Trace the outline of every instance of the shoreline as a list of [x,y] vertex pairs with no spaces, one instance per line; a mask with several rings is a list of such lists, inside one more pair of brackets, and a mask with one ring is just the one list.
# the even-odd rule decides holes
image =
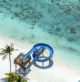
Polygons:
[[[44,82],[48,82],[50,79],[51,78],[51,82],[55,81],[55,82],[58,82],[58,81],[61,82],[62,81],[63,82],[66,81],[66,82],[77,82],[77,80],[80,80],[80,73],[78,73],[78,71],[76,71],[78,69],[74,70],[74,69],[71,69],[71,66],[70,67],[67,64],[65,64],[65,61],[63,62],[63,60],[60,60],[60,59],[58,60],[58,58],[56,57],[56,54],[58,54],[61,55],[59,53],[55,53],[52,59],[54,62],[53,66],[51,68],[47,69],[44,70],[44,69],[40,69],[32,65],[31,67],[31,72],[27,75],[28,78],[30,78],[29,82],[37,82],[38,81],[38,82],[41,82],[44,81]],[[27,42],[28,46],[25,48],[25,47],[21,47],[22,45],[19,45],[20,44],[14,43],[14,48],[18,48],[20,50],[16,52],[16,51],[12,53],[16,55],[12,55],[12,61],[14,61],[14,58],[17,57],[18,54],[21,52],[27,53],[32,48],[32,45],[29,46],[29,44]],[[3,74],[3,71],[1,71],[0,76],[1,76],[0,79],[3,77],[5,77],[5,75],[4,74],[5,72],[9,72],[9,67],[8,68],[6,68],[6,70],[5,70],[5,67],[7,67],[9,64],[8,64],[8,59],[7,59],[3,61],[2,59],[1,62],[3,62],[3,64],[0,63],[0,65],[2,65],[0,70],[2,69],[5,70]],[[2,37],[0,37],[0,44],[1,44],[1,47],[4,47],[5,46],[5,44],[10,44],[12,41],[8,39],[4,39],[4,37],[2,38]],[[41,77],[42,75],[44,75],[44,77],[46,78],[46,74],[51,74],[50,77],[45,81],[46,80]],[[41,72],[41,76],[40,77],[37,76],[38,78],[35,78],[36,75]],[[14,64],[13,64],[14,62],[12,62],[13,65],[12,65],[12,68],[14,72],[14,68],[16,68],[14,67]],[[64,76],[62,77],[62,76],[60,76],[60,75],[64,74]],[[37,80],[40,79],[40,81]],[[36,74],[34,75],[34,73]],[[42,80],[40,78],[42,78]],[[59,80],[57,80],[59,78]],[[75,79],[73,80],[73,78]],[[60,79],[61,81],[59,81]],[[3,66],[6,65],[6,66]],[[54,78],[53,78],[54,75]],[[53,71],[51,72],[51,71]],[[65,77],[63,78],[63,77]],[[2,75],[2,76],[1,75]],[[78,79],[79,78],[79,79]],[[53,80],[53,81],[52,81]],[[67,80],[67,81],[66,81]]]

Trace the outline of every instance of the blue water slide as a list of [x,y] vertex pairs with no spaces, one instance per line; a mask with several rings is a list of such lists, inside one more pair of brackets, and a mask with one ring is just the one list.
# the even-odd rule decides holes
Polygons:
[[[35,45],[34,45],[32,49],[26,54],[23,56],[23,60],[24,60],[30,55],[33,53],[33,59],[36,61],[40,62],[44,62],[49,60],[53,57],[54,51],[52,48],[52,46],[51,48],[48,44],[40,43]],[[37,57],[37,53],[43,50],[43,48],[47,48],[49,51],[50,52],[49,57],[48,57],[44,59],[39,59],[39,57]],[[36,49],[37,49],[37,50],[36,51]]]

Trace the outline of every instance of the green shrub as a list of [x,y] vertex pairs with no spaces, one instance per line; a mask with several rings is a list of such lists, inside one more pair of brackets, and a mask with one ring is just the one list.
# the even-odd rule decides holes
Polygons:
[[6,80],[8,80],[8,82],[27,82],[27,79],[29,78],[24,78],[16,73],[10,72],[11,73],[6,73],[7,77],[6,76]]

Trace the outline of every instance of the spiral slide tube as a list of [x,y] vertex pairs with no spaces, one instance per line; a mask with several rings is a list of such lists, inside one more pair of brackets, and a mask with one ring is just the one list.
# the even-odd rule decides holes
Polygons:
[[[23,56],[23,60],[25,60],[30,54],[31,56],[32,51],[33,52],[32,56],[33,54],[33,59],[36,61],[41,62],[45,62],[49,60],[53,57],[54,51],[52,48],[52,46],[51,48],[48,44],[41,43],[34,45],[32,49],[26,54]],[[48,57],[44,59],[39,59],[39,57],[37,57],[37,53],[41,51],[42,51],[43,48],[47,48],[49,51],[50,52],[49,57]],[[39,49],[36,51],[35,51],[38,47]]]

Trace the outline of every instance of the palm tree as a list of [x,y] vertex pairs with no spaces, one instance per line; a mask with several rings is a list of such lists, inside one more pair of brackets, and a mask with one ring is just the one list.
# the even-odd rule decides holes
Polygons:
[[6,45],[5,48],[1,48],[1,52],[0,55],[3,55],[3,61],[5,59],[8,54],[9,56],[10,68],[10,73],[11,71],[11,56],[13,51],[17,49],[14,49],[13,44],[9,45]]

